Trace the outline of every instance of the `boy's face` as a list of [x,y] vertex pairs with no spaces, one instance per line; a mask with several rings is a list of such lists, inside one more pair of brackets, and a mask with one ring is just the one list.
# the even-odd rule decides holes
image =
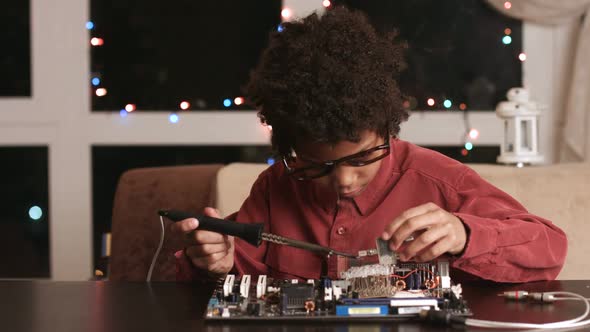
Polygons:
[[[311,180],[326,188],[330,188],[336,191],[340,197],[354,197],[360,195],[377,173],[381,164],[381,160],[366,165],[355,167],[345,163],[338,163],[328,175]],[[360,133],[360,142],[342,141],[333,145],[325,143],[315,143],[307,142],[298,145],[296,149],[297,155],[315,163],[319,163],[336,160],[370,149],[385,143],[386,139],[371,131],[364,131]]]

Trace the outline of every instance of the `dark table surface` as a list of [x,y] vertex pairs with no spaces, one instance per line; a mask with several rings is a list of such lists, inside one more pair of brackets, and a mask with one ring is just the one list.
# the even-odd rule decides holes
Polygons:
[[[0,330],[13,332],[60,331],[213,331],[317,331],[360,332],[403,331],[407,332],[428,331],[445,331],[439,327],[434,327],[418,322],[354,323],[324,323],[313,321],[302,323],[276,323],[264,322],[232,323],[205,323],[202,316],[213,287],[184,283],[156,283],[91,282],[13,281],[0,281]],[[502,291],[519,289],[530,291],[572,291],[590,298],[590,281],[552,281],[509,285],[480,282],[463,284],[463,293],[476,318],[483,319],[540,323],[574,318],[583,312],[584,306],[581,301],[563,301],[545,305],[507,301],[496,295]]]

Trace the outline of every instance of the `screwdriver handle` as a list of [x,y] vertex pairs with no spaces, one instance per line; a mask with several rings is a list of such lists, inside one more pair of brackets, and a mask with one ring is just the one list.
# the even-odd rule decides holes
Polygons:
[[198,220],[199,223],[198,230],[206,230],[228,235],[236,236],[257,247],[261,244],[262,240],[263,223],[249,224],[245,224],[207,216],[203,215],[193,215],[186,212],[175,210],[159,210],[158,214],[175,222],[190,218],[194,218]]

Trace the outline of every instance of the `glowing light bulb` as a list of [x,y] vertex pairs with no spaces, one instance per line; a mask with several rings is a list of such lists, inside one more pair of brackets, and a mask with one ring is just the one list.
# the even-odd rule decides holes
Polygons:
[[244,98],[242,97],[236,97],[234,100],[234,104],[236,105],[240,105],[244,103]]
[[461,153],[463,156],[467,156],[468,154],[468,150],[464,149],[463,150],[462,148]]
[[511,43],[512,42],[512,38],[509,36],[507,35],[502,38],[502,42],[507,45]]
[[516,165],[517,168],[523,168],[524,167],[524,163],[522,162],[518,162]]
[[473,144],[470,142],[466,142],[465,145],[465,149],[469,151],[473,149]]
[[328,0],[324,0],[322,3],[324,7],[329,7],[331,4],[332,3]]
[[32,206],[29,210],[28,212],[31,219],[36,221],[37,220],[41,219],[43,212],[41,208],[37,206]]
[[186,101],[182,101],[180,104],[180,108],[183,110],[187,110],[190,106],[190,103]]
[[283,19],[289,19],[292,15],[292,10],[288,8],[283,8],[281,12],[281,15]]
[[512,6],[511,2],[507,1],[504,3],[504,8],[506,9],[510,9]]
[[427,100],[427,104],[430,106],[434,106],[435,102],[436,101],[432,98],[428,98]]
[[100,85],[100,78],[96,77],[92,78],[91,82],[93,86],[97,86]]
[[402,106],[404,107],[402,108],[409,109],[410,107],[410,102],[406,100],[404,100]]
[[119,113],[122,118],[125,118],[128,114],[128,113],[125,109],[121,109]]
[[95,93],[99,97],[105,96],[107,94],[107,90],[104,88],[98,88]]
[[511,29],[510,28],[506,28],[504,31],[505,35],[510,35],[511,33]]
[[172,123],[178,123],[179,119],[179,116],[177,114],[173,113],[169,115],[169,122]]
[[268,125],[267,127],[269,131],[272,131],[272,125]]
[[275,162],[274,158],[270,157],[267,159],[267,164],[269,165],[273,165]]
[[452,104],[451,100],[447,99],[443,102],[443,106],[448,109],[449,108],[453,105]]
[[519,56],[518,55],[520,61],[523,62],[525,61],[527,57],[525,53],[520,53]]
[[101,38],[93,37],[90,42],[92,46],[102,46],[104,44],[104,40]]
[[94,28],[94,23],[92,21],[88,21],[85,26],[86,26],[86,29],[91,30]]
[[460,103],[459,108],[461,110],[466,110],[467,106],[465,103]]
[[469,135],[470,138],[474,140],[478,138],[479,136],[479,131],[476,129],[474,128],[470,130],[468,135]]
[[132,112],[136,110],[136,105],[134,104],[128,104],[125,106],[125,110],[130,113],[131,112]]
[[280,23],[277,28],[278,33],[279,32],[281,32],[285,29],[284,28]]
[[226,107],[230,107],[232,103],[233,102],[229,99],[226,99],[223,101],[223,105]]

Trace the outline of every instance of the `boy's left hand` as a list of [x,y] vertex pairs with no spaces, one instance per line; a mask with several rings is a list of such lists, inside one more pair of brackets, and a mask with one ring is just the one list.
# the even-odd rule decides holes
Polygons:
[[[391,223],[386,227],[382,236],[382,240],[389,240],[390,248],[398,253],[400,260],[405,261],[411,260],[418,262],[424,262],[432,260],[443,254],[448,253],[454,255],[461,253],[466,245],[466,233],[465,226],[459,218],[441,208],[433,203],[427,203],[422,205],[406,210]],[[415,237],[413,241],[404,242],[411,236]]]

